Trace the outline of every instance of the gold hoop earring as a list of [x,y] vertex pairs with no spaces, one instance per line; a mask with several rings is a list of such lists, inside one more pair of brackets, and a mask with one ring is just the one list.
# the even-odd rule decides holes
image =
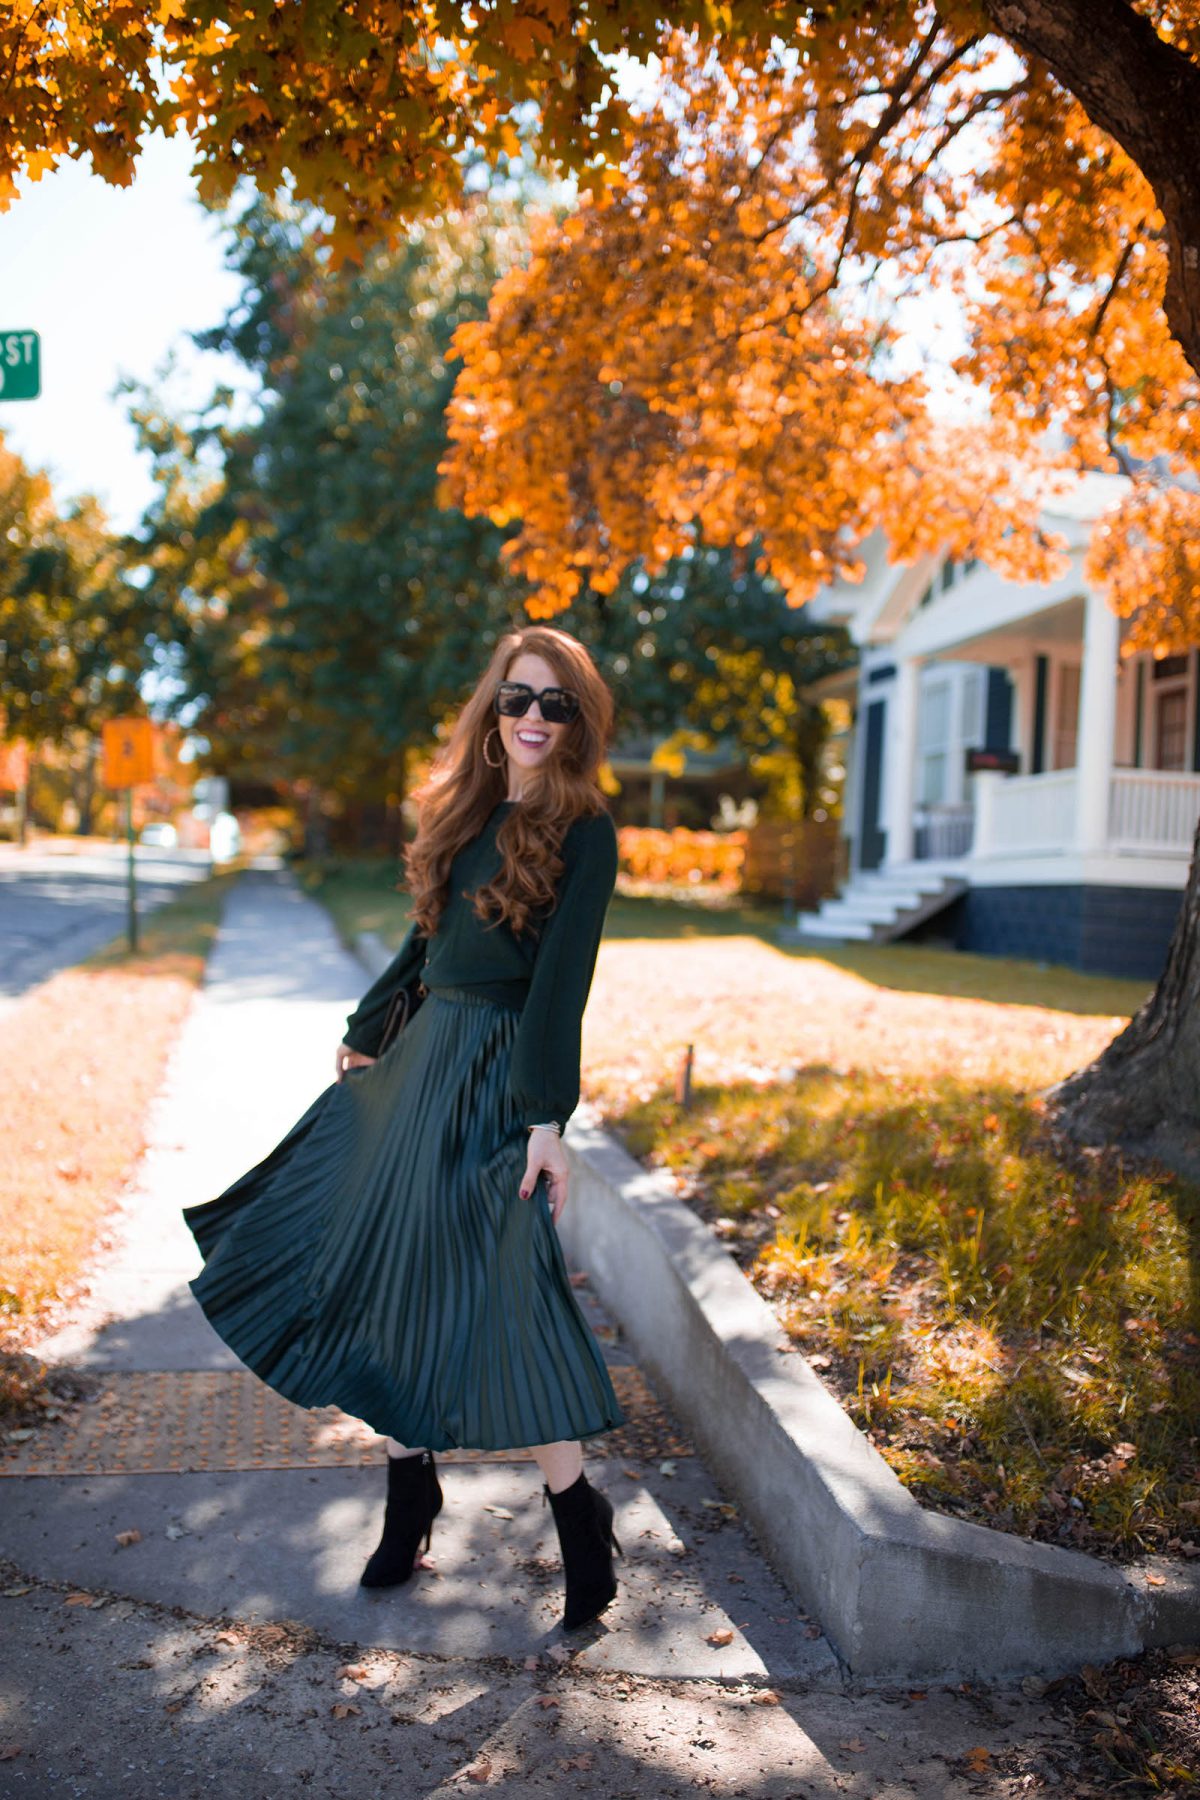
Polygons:
[[489,756],[487,748],[490,737],[495,733],[499,735],[497,726],[492,726],[485,735],[482,745],[482,753],[484,761],[491,767],[496,768],[503,766],[505,759],[505,754],[502,748],[499,761],[493,762]]

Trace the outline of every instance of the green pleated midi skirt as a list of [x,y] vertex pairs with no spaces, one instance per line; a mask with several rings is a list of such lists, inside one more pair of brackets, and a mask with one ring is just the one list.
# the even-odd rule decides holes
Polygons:
[[573,1291],[541,1174],[529,1200],[519,1198],[529,1139],[507,1088],[507,1071],[520,1014],[466,989],[431,989],[387,1052],[373,1064],[351,1070],[319,1095],[269,1154],[214,1199],[181,1210],[206,1262],[189,1286],[212,1326],[243,1363],[276,1392],[305,1408],[333,1405],[410,1447],[498,1450],[593,1436],[625,1423],[605,1363]]

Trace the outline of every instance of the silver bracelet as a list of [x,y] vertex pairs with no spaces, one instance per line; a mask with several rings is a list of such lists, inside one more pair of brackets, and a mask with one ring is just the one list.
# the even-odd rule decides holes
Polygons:
[[530,1125],[526,1127],[527,1131],[531,1131],[535,1129],[549,1129],[561,1136],[562,1126],[556,1121],[551,1121],[544,1124],[540,1124]]

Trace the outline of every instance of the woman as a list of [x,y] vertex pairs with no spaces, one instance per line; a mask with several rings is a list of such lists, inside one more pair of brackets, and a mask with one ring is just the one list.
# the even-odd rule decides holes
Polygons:
[[360,1579],[368,1587],[399,1585],[412,1575],[443,1503],[433,1453],[453,1447],[534,1449],[558,1532],[565,1573],[564,1627],[572,1631],[594,1619],[615,1597],[613,1506],[584,1476],[580,1440],[624,1423],[602,1355],[574,1296],[555,1228],[570,1186],[561,1130],[579,1100],[580,1025],[616,873],[616,834],[596,776],[612,730],[612,697],[582,644],[561,630],[534,625],[503,636],[417,798],[420,830],[404,854],[413,921],[398,954],[350,1015],[333,1082],[265,1159],[215,1199],[183,1212],[207,1262],[190,1286],[217,1331],[247,1366],[283,1396],[307,1408],[334,1404],[387,1436],[387,1493],[382,1536]]

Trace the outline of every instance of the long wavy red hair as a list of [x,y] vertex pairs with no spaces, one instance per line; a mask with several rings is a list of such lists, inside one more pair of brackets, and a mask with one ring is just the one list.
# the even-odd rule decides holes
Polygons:
[[[456,852],[477,836],[497,803],[507,797],[507,758],[491,767],[483,755],[483,740],[498,720],[493,705],[494,691],[520,653],[536,653],[552,667],[558,682],[579,695],[580,712],[564,731],[556,754],[526,780],[522,801],[508,812],[496,834],[503,865],[495,878],[477,889],[473,909],[481,919],[507,920],[517,935],[524,931],[536,911],[551,907],[564,865],[559,847],[574,818],[607,809],[597,774],[613,733],[613,696],[584,645],[570,633],[545,625],[532,625],[507,632],[498,642],[485,671],[456,719],[447,742],[436,757],[428,777],[412,794],[420,816],[417,834],[404,851],[405,876],[417,929],[428,938],[434,933],[449,898],[449,873]],[[489,751],[495,759],[498,730]]]

